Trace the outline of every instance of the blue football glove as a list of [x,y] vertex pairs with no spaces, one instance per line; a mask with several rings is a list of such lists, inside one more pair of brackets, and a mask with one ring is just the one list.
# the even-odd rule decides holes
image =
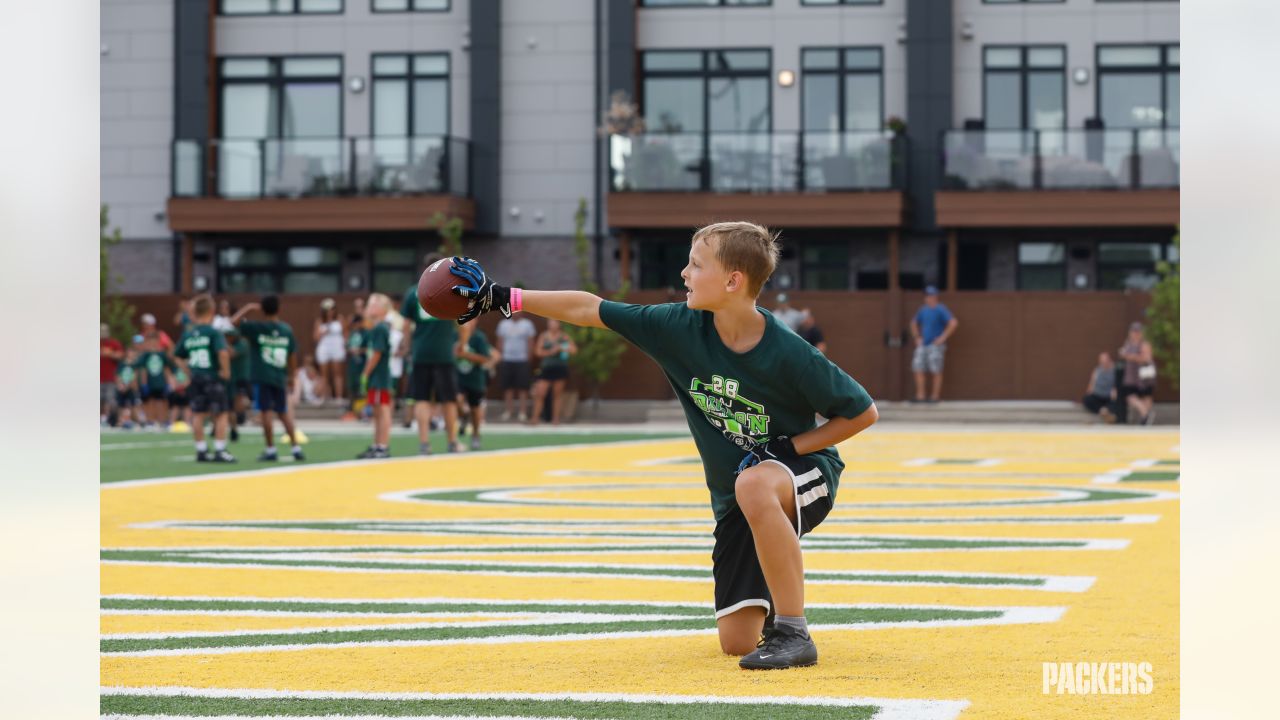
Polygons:
[[466,283],[453,286],[452,292],[469,300],[468,310],[456,320],[460,326],[484,313],[499,309],[505,317],[510,318],[512,314],[510,303],[510,289],[496,284],[487,276],[478,262],[468,257],[456,257],[452,259],[451,273],[460,277]]
[[766,460],[776,460],[785,464],[790,461],[799,459],[799,455],[795,449],[792,440],[787,436],[777,436],[764,443],[760,443],[753,446],[739,464],[736,473],[739,473]]

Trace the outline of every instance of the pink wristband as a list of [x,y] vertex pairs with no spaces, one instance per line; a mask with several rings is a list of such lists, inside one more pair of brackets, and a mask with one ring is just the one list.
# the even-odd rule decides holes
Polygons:
[[511,308],[512,312],[518,312],[522,310],[522,288],[512,288],[510,297],[511,301]]

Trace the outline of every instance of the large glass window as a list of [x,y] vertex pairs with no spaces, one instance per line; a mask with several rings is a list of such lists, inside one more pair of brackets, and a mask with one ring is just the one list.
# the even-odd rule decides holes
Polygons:
[[372,257],[372,291],[398,296],[404,293],[406,289],[415,284],[418,278],[417,266],[419,258],[415,247],[405,246],[374,247]]
[[848,242],[824,242],[822,243],[804,243],[800,251],[801,265],[801,288],[808,290],[849,290],[849,268],[850,256]]
[[823,6],[846,5],[879,5],[883,4],[883,0],[802,0],[801,4],[805,6]]
[[643,54],[642,66],[644,71],[643,102],[646,125],[650,133],[703,133],[707,131],[741,133],[766,132],[771,129],[770,50],[712,50],[708,51],[650,51]]
[[450,10],[450,0],[371,0],[371,7],[373,12],[444,12]]
[[700,7],[723,6],[766,6],[772,4],[772,0],[641,0],[640,4],[644,7]]
[[1103,45],[1097,49],[1098,85],[1098,112],[1106,128],[1178,128],[1180,120],[1179,45]]
[[823,49],[811,48],[802,51],[802,102],[805,132],[834,132],[868,130],[882,130],[884,121],[883,100],[882,52],[881,48],[857,48]]
[[218,288],[220,292],[233,293],[331,293],[339,291],[341,262],[338,248],[325,246],[265,247],[228,246],[220,248],[217,254]]
[[314,57],[247,57],[223,58],[220,62],[220,97],[218,175],[219,193],[225,196],[293,195],[322,193],[338,185],[343,171],[342,126],[342,62],[339,56]]
[[1097,287],[1101,290],[1123,290],[1128,289],[1149,290],[1158,282],[1157,263],[1161,261],[1177,261],[1176,246],[1168,243],[1146,242],[1099,242],[1097,256]]
[[427,54],[377,54],[372,59],[372,91],[371,95],[373,136],[370,149],[373,161],[361,165],[370,168],[371,174],[360,179],[362,186],[370,185],[380,192],[437,192],[448,186],[450,110],[449,55],[440,53]]
[[1018,290],[1066,290],[1066,252],[1064,243],[1048,242],[1029,242],[1018,244]]
[[984,77],[984,119],[988,130],[1030,129],[1063,129],[1066,124],[1065,48],[1061,46],[991,46],[983,49]]
[[686,240],[653,239],[640,241],[638,249],[640,273],[639,289],[658,289],[673,288],[683,295],[683,281],[679,275],[688,262],[689,244]]
[[256,15],[279,14],[335,14],[343,12],[343,0],[220,0],[218,7],[220,15]]

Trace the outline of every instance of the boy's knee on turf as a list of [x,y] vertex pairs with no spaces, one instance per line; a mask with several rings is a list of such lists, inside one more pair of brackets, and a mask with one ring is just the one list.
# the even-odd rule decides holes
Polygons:
[[780,506],[777,487],[778,478],[765,468],[757,466],[743,471],[738,477],[735,484],[735,497],[740,509],[748,518],[760,512]]
[[746,655],[756,650],[758,639],[753,639],[741,634],[733,635],[723,632],[720,635],[720,645],[725,655],[740,656]]

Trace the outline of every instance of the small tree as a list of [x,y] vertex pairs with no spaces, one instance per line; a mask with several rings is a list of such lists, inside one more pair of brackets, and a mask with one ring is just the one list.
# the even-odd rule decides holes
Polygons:
[[464,231],[462,218],[454,216],[447,216],[442,212],[436,212],[429,220],[429,225],[437,230],[441,238],[441,243],[437,251],[447,257],[462,256],[462,236]]
[[[578,352],[571,359],[571,364],[587,378],[590,384],[593,402],[593,412],[598,415],[601,385],[609,379],[619,363],[625,347],[625,341],[621,336],[606,328],[586,327],[566,325],[565,330],[578,347]],[[587,200],[582,198],[575,214],[575,253],[582,288],[588,292],[599,293],[599,286],[592,280],[589,270],[589,246],[585,231],[587,212]],[[621,288],[610,299],[622,302],[629,289],[629,282],[624,281]]]
[[119,227],[109,231],[108,207],[104,203],[100,208],[100,322],[107,324],[111,336],[127,345],[134,332],[132,319],[136,309],[121,297],[111,291],[113,281],[118,279],[111,276],[109,261],[109,249],[119,244],[123,240]]
[[[1160,367],[1161,375],[1170,379],[1173,388],[1178,390],[1180,378],[1180,291],[1179,262],[1162,262],[1157,263],[1157,269],[1160,279],[1152,291],[1152,300],[1146,311],[1148,322],[1147,334]],[[1174,248],[1180,248],[1180,235],[1174,235]]]

